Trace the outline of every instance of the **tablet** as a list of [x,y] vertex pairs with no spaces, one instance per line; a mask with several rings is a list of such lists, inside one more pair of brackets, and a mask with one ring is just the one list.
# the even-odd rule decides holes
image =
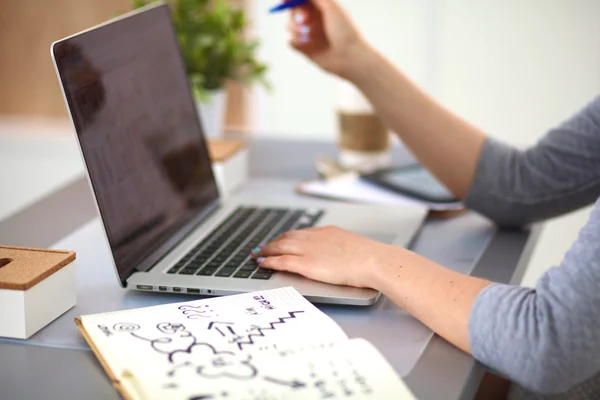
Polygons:
[[450,191],[422,166],[418,165],[413,165],[405,167],[384,169],[370,173],[361,175],[361,179],[378,186],[382,187],[400,194],[415,198],[419,200],[435,203],[454,203],[460,201]]

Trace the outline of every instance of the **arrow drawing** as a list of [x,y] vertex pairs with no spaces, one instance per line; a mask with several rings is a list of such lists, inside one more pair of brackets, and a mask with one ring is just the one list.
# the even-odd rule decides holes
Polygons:
[[264,379],[269,382],[281,385],[288,386],[294,389],[306,387],[306,384],[298,380],[286,381],[279,379],[266,376],[265,375]]
[[233,325],[233,323],[221,322],[211,322],[208,327],[208,330],[214,329],[218,331],[222,336],[226,336],[226,334],[217,326],[216,325],[218,324],[227,325],[227,328],[229,332],[233,335],[235,335],[235,331],[233,329],[230,325]]

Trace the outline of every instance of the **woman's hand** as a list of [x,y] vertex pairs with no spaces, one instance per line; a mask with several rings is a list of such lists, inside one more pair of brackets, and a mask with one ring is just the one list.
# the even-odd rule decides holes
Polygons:
[[333,284],[375,289],[381,292],[402,308],[439,334],[466,352],[470,352],[468,337],[469,316],[476,298],[489,281],[461,274],[446,268],[424,257],[405,249],[377,242],[354,233],[335,227],[318,227],[286,232],[252,254],[264,268],[297,273],[312,279]]
[[351,73],[350,68],[355,64],[352,60],[362,56],[369,46],[365,42],[348,15],[335,0],[312,0],[305,5],[293,9],[288,28],[292,37],[289,44],[326,70],[347,79]]
[[384,244],[336,227],[327,226],[286,232],[263,247],[260,251],[256,250],[253,255],[263,268],[285,271],[301,274],[311,279],[333,284],[376,289],[376,275],[379,268],[383,268],[388,263],[392,263],[401,256],[402,249]]

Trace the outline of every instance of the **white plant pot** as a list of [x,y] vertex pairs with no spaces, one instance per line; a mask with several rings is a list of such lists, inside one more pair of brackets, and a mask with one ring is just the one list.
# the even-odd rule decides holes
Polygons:
[[205,102],[196,101],[197,109],[200,121],[204,131],[205,138],[218,137],[223,134],[226,108],[227,94],[226,90],[222,90],[214,91],[209,93],[210,99]]

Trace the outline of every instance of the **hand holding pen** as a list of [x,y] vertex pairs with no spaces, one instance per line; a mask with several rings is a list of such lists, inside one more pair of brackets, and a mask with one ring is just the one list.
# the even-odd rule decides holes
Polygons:
[[288,30],[291,36],[290,45],[326,70],[344,78],[349,78],[351,68],[369,47],[365,42],[345,10],[334,0],[289,0],[274,7],[269,11],[273,13],[291,9],[291,17],[288,24]]

